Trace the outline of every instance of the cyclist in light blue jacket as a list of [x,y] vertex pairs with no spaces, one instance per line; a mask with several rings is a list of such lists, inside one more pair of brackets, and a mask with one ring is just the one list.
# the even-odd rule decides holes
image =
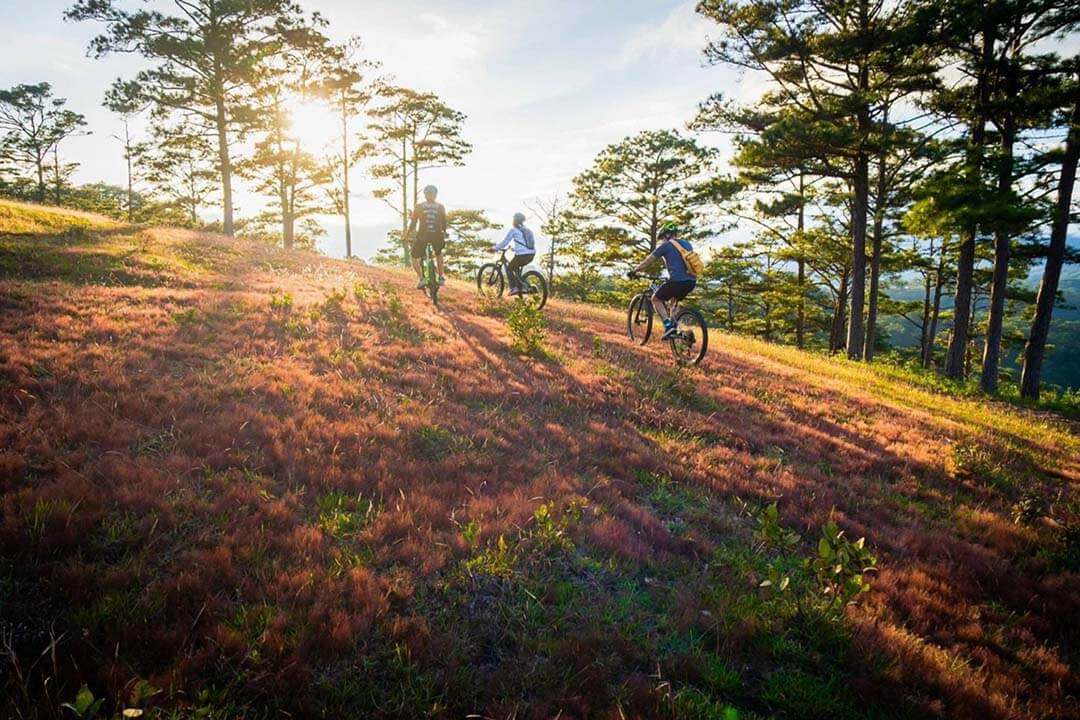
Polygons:
[[494,247],[495,251],[502,251],[512,246],[514,258],[508,263],[508,279],[510,287],[509,295],[513,296],[522,293],[522,285],[521,270],[535,258],[535,239],[532,230],[525,226],[525,214],[518,212],[513,217],[513,225],[503,240]]

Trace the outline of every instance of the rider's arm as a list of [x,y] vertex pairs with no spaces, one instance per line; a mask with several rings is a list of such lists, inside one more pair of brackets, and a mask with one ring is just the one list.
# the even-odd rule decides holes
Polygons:
[[442,237],[445,239],[449,237],[448,226],[445,207],[440,204],[439,207],[439,222],[440,224]]
[[636,267],[634,269],[632,272],[636,273],[640,273],[642,272],[658,260],[657,256],[650,254]]
[[406,235],[407,238],[413,236],[415,232],[419,217],[418,210],[419,210],[418,206],[414,206],[411,216],[410,223],[407,230]]
[[502,251],[509,247],[513,240],[515,233],[520,232],[515,228],[511,228],[503,240],[496,245],[494,249],[497,251]]

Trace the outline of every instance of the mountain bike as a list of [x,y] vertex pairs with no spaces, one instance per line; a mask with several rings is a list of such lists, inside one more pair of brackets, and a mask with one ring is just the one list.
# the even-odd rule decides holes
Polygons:
[[[679,307],[679,301],[669,303],[668,309],[676,324],[677,331],[668,341],[676,361],[680,365],[698,365],[706,354],[708,344],[708,329],[702,314],[696,309]],[[649,341],[652,331],[654,310],[651,302],[653,295],[663,282],[663,277],[637,275],[633,277],[649,280],[650,285],[648,289],[634,296],[629,305],[627,320],[627,334],[631,341],[643,346]]]
[[438,307],[438,294],[440,287],[438,275],[433,251],[430,243],[426,243],[424,257],[422,261],[423,277],[425,285],[425,292],[431,299],[434,305]]
[[[509,262],[506,258],[506,252],[503,251],[498,262],[488,263],[480,267],[477,272],[477,288],[480,295],[490,299],[501,298],[509,281]],[[533,269],[524,271],[521,275],[522,285],[522,292],[519,296],[523,301],[531,304],[538,310],[545,306],[549,293],[547,281],[541,272]]]

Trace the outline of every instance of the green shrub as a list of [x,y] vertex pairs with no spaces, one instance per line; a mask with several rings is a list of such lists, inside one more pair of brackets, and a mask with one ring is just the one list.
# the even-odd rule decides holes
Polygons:
[[514,307],[508,315],[508,322],[512,347],[516,352],[533,356],[540,356],[544,354],[544,348],[543,344],[546,337],[546,329],[543,315],[540,310],[524,302],[516,302]]

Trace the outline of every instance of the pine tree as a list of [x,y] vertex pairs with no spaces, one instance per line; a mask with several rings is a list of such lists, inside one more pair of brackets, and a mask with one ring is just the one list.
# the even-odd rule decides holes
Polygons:
[[573,178],[572,201],[576,209],[595,224],[604,225],[623,231],[604,235],[621,246],[609,248],[610,264],[630,263],[633,258],[639,258],[657,248],[659,227],[667,220],[676,220],[686,228],[687,240],[708,235],[703,212],[729,191],[730,183],[714,175],[713,167],[716,152],[673,130],[643,132],[608,146],[597,155],[591,167]]
[[159,109],[197,115],[215,129],[224,231],[228,235],[234,233],[233,181],[234,165],[232,146],[251,118],[248,95],[257,67],[285,41],[286,36],[302,27],[305,21],[299,7],[290,0],[167,0],[160,5],[173,8],[173,14],[150,8],[125,10],[122,0],[78,0],[64,15],[69,20],[99,22],[106,30],[90,42],[90,53],[97,58],[113,53],[140,54],[154,65],[138,73],[131,82],[141,98]]
[[811,174],[841,179],[850,186],[852,197],[849,227],[851,246],[850,312],[845,345],[852,360],[863,356],[867,229],[870,194],[870,160],[882,137],[876,115],[884,102],[918,92],[933,84],[933,63],[928,53],[915,52],[925,25],[921,14],[909,3],[890,4],[861,0],[850,2],[822,2],[803,0],[776,3],[765,0],[701,0],[696,11],[718,23],[722,34],[705,47],[706,60],[764,73],[772,82],[757,111],[763,144],[789,164],[800,163],[812,170]]
[[18,85],[0,92],[0,152],[14,167],[28,169],[34,174],[36,185],[35,200],[45,202],[47,185],[46,176],[51,174],[55,200],[59,205],[62,186],[76,167],[74,163],[61,163],[58,145],[67,138],[88,133],[83,129],[87,125],[83,115],[66,108],[67,99],[54,97],[50,83],[45,82],[32,85]]
[[379,95],[382,102],[369,112],[373,122],[368,126],[372,138],[362,149],[362,153],[383,160],[371,168],[371,174],[377,179],[389,181],[389,185],[378,188],[374,194],[392,207],[402,223],[398,241],[402,242],[404,262],[409,263],[409,251],[405,237],[413,208],[420,197],[420,172],[434,167],[464,165],[464,159],[471,151],[471,145],[462,138],[465,115],[453,109],[432,93],[424,93],[398,86],[382,88]]
[[378,91],[378,84],[369,77],[378,68],[378,64],[361,58],[362,45],[358,38],[352,38],[342,45],[330,48],[327,54],[322,93],[329,108],[336,114],[340,127],[339,141],[340,149],[331,154],[329,171],[333,180],[329,190],[330,199],[336,210],[344,219],[346,258],[352,258],[351,199],[351,175],[354,164],[364,156],[364,146],[350,149],[350,140],[353,135],[352,123],[360,116]]

